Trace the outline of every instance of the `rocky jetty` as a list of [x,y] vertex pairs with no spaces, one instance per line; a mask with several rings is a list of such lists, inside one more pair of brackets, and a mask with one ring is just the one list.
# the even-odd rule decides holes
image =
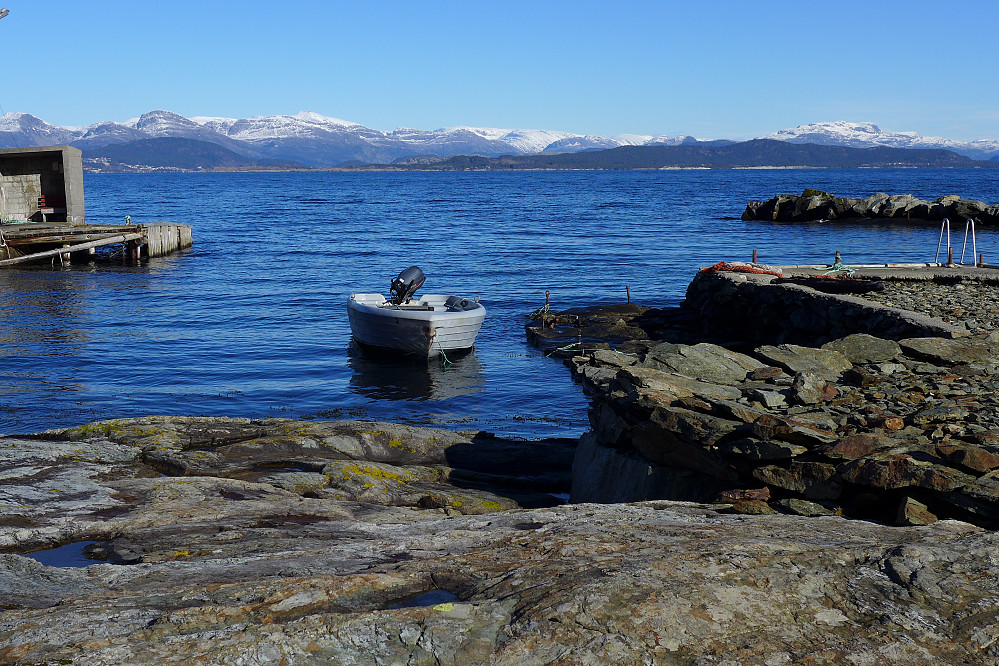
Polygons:
[[991,205],[980,201],[963,199],[955,195],[942,196],[932,201],[921,200],[910,194],[898,195],[878,193],[864,199],[843,197],[813,189],[805,189],[801,195],[778,195],[766,201],[750,201],[742,216],[743,220],[762,220],[782,222],[801,222],[837,220],[885,219],[940,222],[946,217],[954,224],[963,224],[966,219],[973,219],[977,224],[992,225],[999,223],[999,205]]
[[[890,271],[869,269],[855,274],[886,282],[885,290],[864,297],[829,294],[785,280],[792,271],[704,271],[691,282],[684,305],[671,311],[636,310],[632,317],[620,312],[610,327],[606,309],[573,314],[579,321],[532,330],[528,336],[537,344],[573,354],[566,363],[592,396],[591,432],[583,436],[575,459],[572,501],[632,501],[655,498],[729,503],[736,512],[850,516],[899,525],[926,524],[942,518],[958,519],[989,528],[999,527],[999,335],[994,315],[999,296],[999,280],[992,270],[964,268]],[[609,330],[639,332],[633,340],[586,351],[586,340]],[[660,322],[652,337],[642,322]]]
[[[135,664],[432,664],[436,665],[661,664],[996,663],[999,659],[999,592],[998,535],[964,522],[939,521],[927,527],[898,528],[841,518],[722,513],[729,506],[659,501],[628,504],[535,506],[546,490],[563,488],[573,446],[566,442],[510,442],[486,436],[363,422],[167,418],[112,421],[28,436],[0,436],[0,664]],[[24,553],[62,543],[98,559],[85,568],[49,567]]]

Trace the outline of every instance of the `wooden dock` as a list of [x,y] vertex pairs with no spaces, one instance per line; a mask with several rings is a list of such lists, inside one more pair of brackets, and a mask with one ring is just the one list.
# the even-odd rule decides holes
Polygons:
[[63,145],[5,149],[0,149],[0,267],[47,260],[65,265],[78,255],[89,260],[102,247],[110,249],[117,245],[122,246],[114,255],[129,261],[165,255],[192,245],[192,229],[190,225],[169,223],[133,224],[127,215],[123,225],[86,224],[83,185],[82,152],[73,146]]
[[191,246],[193,241],[192,226],[184,224],[164,223],[114,225],[75,225],[41,222],[20,224],[0,225],[0,267],[4,267],[47,259],[65,264],[71,262],[74,254],[94,255],[98,247],[122,245],[122,257],[128,260],[161,256]]

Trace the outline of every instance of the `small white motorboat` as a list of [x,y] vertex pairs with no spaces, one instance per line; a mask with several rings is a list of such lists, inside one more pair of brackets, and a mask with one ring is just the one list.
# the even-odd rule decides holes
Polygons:
[[438,354],[471,349],[486,314],[486,309],[479,301],[453,296],[431,294],[416,298],[415,293],[426,281],[421,269],[412,265],[391,282],[392,299],[386,299],[381,293],[351,293],[348,303],[348,317],[354,339],[364,347],[422,356],[428,358]]

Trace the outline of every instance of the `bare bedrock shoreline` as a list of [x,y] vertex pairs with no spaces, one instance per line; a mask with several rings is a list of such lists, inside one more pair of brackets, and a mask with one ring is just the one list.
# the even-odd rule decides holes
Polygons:
[[[577,441],[516,442],[474,432],[456,432],[359,421],[322,422],[175,417],[112,420],[69,429],[0,437],[0,663],[143,664],[671,664],[994,663],[999,660],[999,538],[991,529],[995,520],[997,336],[984,304],[993,303],[991,277],[970,271],[908,277],[868,296],[831,295],[771,274],[719,271],[695,277],[683,308],[603,307],[553,315],[529,337],[561,355],[592,396],[592,431]],[[95,562],[79,568],[43,566],[25,552],[77,543]],[[937,295],[938,310],[914,313],[903,305],[925,300],[924,287]]]

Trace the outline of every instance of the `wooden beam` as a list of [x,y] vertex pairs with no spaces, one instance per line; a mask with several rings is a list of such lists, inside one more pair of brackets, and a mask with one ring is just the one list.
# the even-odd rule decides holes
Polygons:
[[80,244],[68,246],[7,259],[0,260],[0,267],[18,264],[46,257],[75,252],[106,245],[142,239],[142,233],[130,233],[124,234],[116,235]]

